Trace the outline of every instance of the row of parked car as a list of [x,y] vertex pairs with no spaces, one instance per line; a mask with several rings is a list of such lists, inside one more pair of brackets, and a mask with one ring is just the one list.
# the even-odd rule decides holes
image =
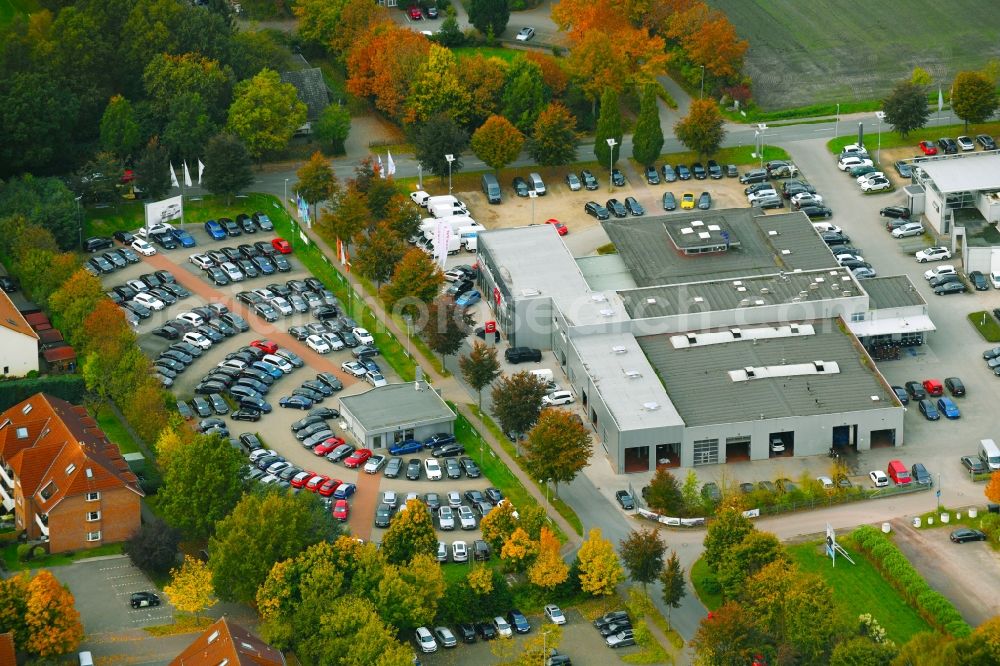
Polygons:
[[964,152],[975,151],[977,142],[985,150],[996,150],[997,146],[992,136],[984,134],[979,134],[975,138],[965,135],[958,136],[957,140],[946,137],[939,138],[936,142],[928,140],[923,140],[918,143],[918,148],[924,156],[933,156],[939,153],[948,154],[956,154],[960,149]]
[[[492,487],[485,491],[467,490],[464,494],[457,490],[447,491],[442,501],[437,493],[428,493],[422,498],[415,492],[408,493],[404,499],[394,491],[390,490],[383,491],[376,511],[374,525],[380,528],[387,528],[397,511],[405,511],[409,501],[415,500],[427,510],[441,531],[451,531],[458,527],[463,530],[476,530],[480,520],[486,516],[496,507],[507,502],[499,490]],[[428,461],[437,461],[429,457]]]
[[[490,640],[498,638],[512,638],[514,633],[521,634],[530,633],[532,627],[526,616],[517,609],[512,609],[503,616],[499,616],[480,622],[459,623],[454,632],[447,626],[438,626],[432,631],[426,627],[420,627],[415,630],[414,639],[421,652],[430,653],[436,652],[440,648],[455,648],[460,637],[462,643],[475,643],[477,639]],[[571,658],[552,649],[545,655],[544,666],[571,666]],[[553,604],[547,604],[544,609],[545,619],[554,624],[562,625],[566,623],[566,617],[559,607]]]
[[235,219],[227,218],[221,218],[204,222],[204,228],[207,234],[214,240],[222,240],[228,237],[239,237],[244,234],[253,234],[259,231],[264,232],[270,232],[274,230],[273,224],[267,215],[259,211],[249,215],[242,213],[237,215]]
[[249,279],[291,271],[291,262],[283,255],[292,254],[291,244],[281,238],[275,238],[268,241],[241,244],[237,247],[226,246],[221,249],[190,255],[189,262],[202,270],[210,281],[217,286],[223,286]]
[[107,296],[122,309],[126,317],[133,325],[137,325],[140,320],[149,318],[154,310],[162,310],[165,306],[174,304],[191,296],[191,292],[177,282],[173,275],[166,270],[142,275],[138,278],[113,287],[106,292]]

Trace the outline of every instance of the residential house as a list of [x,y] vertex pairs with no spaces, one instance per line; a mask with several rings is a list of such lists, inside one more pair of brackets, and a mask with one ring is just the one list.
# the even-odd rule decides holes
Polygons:
[[286,660],[280,651],[270,646],[241,626],[230,622],[224,617],[211,625],[177,657],[170,662],[170,666],[285,666]]
[[22,377],[33,371],[39,371],[39,337],[15,306],[6,292],[0,290],[0,369],[3,377]]

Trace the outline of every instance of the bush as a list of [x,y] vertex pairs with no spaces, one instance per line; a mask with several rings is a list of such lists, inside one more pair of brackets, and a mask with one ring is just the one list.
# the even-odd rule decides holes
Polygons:
[[16,552],[18,561],[23,562],[27,562],[33,559],[34,554],[35,544],[21,544],[17,546]]
[[84,379],[78,375],[54,375],[11,380],[0,382],[0,410],[4,410],[40,392],[44,392],[74,404],[81,404],[85,393]]
[[702,589],[707,593],[713,595],[717,595],[722,593],[722,586],[714,575],[707,575],[702,581]]

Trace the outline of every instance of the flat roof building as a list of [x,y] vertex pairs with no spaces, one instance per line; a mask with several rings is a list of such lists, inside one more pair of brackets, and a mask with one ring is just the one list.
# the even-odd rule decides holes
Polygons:
[[345,429],[355,437],[361,446],[372,449],[388,448],[397,443],[411,439],[424,440],[437,433],[453,433],[456,415],[435,390],[422,381],[392,384],[371,389],[363,393],[340,398],[341,414]]

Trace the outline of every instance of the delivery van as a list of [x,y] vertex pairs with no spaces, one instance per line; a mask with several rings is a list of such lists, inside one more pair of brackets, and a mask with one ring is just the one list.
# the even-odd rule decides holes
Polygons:
[[909,485],[912,481],[909,470],[905,466],[900,460],[891,460],[888,465],[887,472],[890,478],[894,481],[896,485]]
[[1000,449],[992,439],[984,439],[980,441],[979,452],[979,457],[991,472],[993,471],[1000,470]]
[[481,179],[482,189],[490,204],[499,204],[502,200],[499,183],[493,174],[483,174]]
[[432,204],[428,206],[428,212],[435,218],[442,218],[457,215],[468,215],[468,208],[463,203],[449,202]]

